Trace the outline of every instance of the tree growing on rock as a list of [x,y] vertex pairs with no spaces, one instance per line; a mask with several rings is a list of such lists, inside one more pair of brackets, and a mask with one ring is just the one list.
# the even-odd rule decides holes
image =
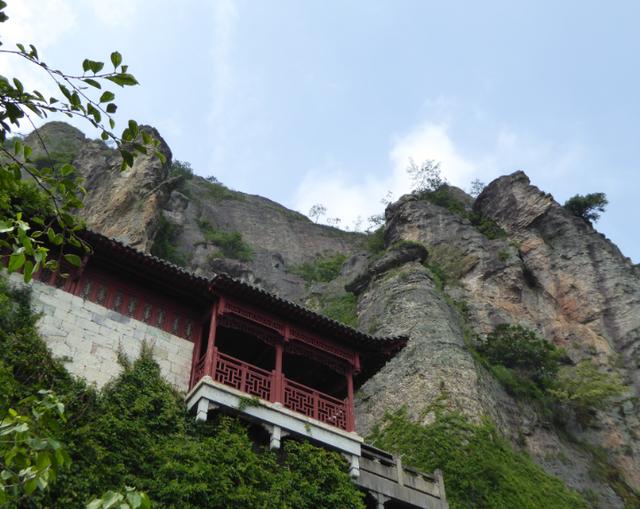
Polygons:
[[440,163],[432,159],[425,160],[420,165],[416,164],[414,160],[410,158],[407,170],[406,170],[412,181],[412,191],[416,193],[432,192],[437,190],[448,182],[441,174]]
[[583,219],[589,223],[597,222],[600,217],[600,213],[605,212],[605,208],[608,203],[605,193],[598,192],[585,195],[576,194],[564,203],[563,207],[574,215]]

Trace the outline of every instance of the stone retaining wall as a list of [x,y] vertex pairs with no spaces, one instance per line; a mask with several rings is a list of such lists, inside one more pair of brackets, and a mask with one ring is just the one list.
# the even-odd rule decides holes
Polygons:
[[[117,358],[119,350],[133,360],[137,357],[144,341],[153,346],[153,353],[166,380],[178,389],[187,392],[192,360],[193,343],[69,293],[34,280],[29,284],[32,288],[32,304],[35,310],[42,313],[39,326],[42,336],[55,356],[65,358],[67,370],[101,387],[121,371]],[[12,274],[10,280],[21,285],[22,275]]]

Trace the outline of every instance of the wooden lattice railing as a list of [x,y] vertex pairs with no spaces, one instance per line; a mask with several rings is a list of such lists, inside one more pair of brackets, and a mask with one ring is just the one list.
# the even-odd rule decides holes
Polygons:
[[[327,424],[347,430],[349,421],[347,400],[341,400],[301,384],[282,377],[281,394],[275,388],[275,373],[257,367],[230,356],[217,351],[214,358],[212,379],[217,382],[234,388],[240,391],[267,401],[283,403],[284,407]],[[193,384],[194,386],[205,374],[205,356],[195,362]]]

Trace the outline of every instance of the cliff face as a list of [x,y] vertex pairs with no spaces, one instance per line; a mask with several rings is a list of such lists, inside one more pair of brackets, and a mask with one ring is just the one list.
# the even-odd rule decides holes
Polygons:
[[[328,295],[345,295],[345,287],[356,294],[359,328],[374,334],[408,334],[409,345],[358,391],[357,420],[361,433],[367,435],[386,413],[405,406],[413,418],[428,422],[433,417],[426,410],[437,398],[475,421],[488,415],[502,432],[550,472],[559,476],[575,489],[597,493],[596,507],[623,508],[622,497],[611,487],[620,480],[593,475],[593,448],[605,449],[613,466],[627,485],[640,490],[640,271],[610,242],[588,224],[564,210],[553,198],[534,187],[522,171],[493,181],[475,201],[456,188],[450,189],[469,214],[456,213],[410,194],[386,208],[385,254],[377,257],[366,251],[366,236],[312,223],[305,217],[264,198],[233,191],[198,177],[170,173],[170,149],[162,144],[169,161],[163,166],[156,158],[139,158],[132,170],[120,174],[118,155],[102,143],[85,139],[74,130],[64,134],[73,139],[73,161],[87,179],[88,194],[84,213],[89,226],[147,251],[169,250],[189,269],[206,276],[222,270],[298,302],[314,305]],[[572,364],[588,358],[604,371],[620,374],[629,389],[608,412],[599,411],[590,426],[568,421],[564,424],[572,439],[525,401],[514,399],[474,358],[470,344],[473,334],[485,335],[502,323],[523,324],[565,350]],[[291,270],[301,264],[333,253],[347,256],[340,275],[328,283],[309,284]],[[503,229],[503,234],[490,239],[467,218],[472,212]],[[250,248],[251,256],[242,255],[241,247]]]

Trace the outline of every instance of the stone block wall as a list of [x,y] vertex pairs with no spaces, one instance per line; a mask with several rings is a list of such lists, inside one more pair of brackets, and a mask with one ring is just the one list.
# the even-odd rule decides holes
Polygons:
[[[100,388],[122,370],[116,359],[120,350],[133,361],[138,355],[144,341],[153,347],[153,354],[166,380],[179,390],[187,391],[191,368],[193,344],[189,341],[56,288],[34,280],[29,284],[32,288],[32,304],[35,311],[43,313],[38,325],[42,336],[56,357],[64,357],[67,370]],[[10,279],[16,284],[22,284],[22,275],[12,274]]]

